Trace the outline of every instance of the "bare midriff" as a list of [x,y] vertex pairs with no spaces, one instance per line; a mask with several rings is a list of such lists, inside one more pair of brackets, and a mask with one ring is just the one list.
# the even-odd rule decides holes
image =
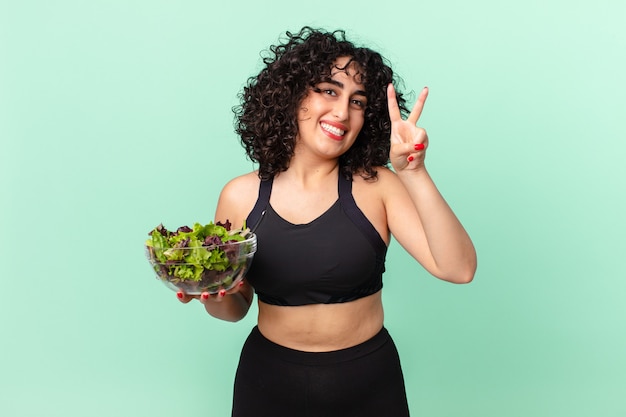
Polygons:
[[372,295],[349,302],[333,304],[317,304],[298,306],[279,306],[267,304],[259,301],[258,327],[260,332],[268,339],[277,344],[296,350],[314,352],[323,352],[343,349],[357,345],[369,339],[378,333],[382,329],[384,316],[380,291]]

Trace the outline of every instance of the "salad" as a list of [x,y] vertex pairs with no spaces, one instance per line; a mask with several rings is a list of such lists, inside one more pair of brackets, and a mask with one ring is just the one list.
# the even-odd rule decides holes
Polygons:
[[256,247],[254,236],[248,228],[233,229],[231,224],[227,219],[226,223],[217,222],[204,225],[196,222],[193,227],[181,226],[175,231],[170,231],[160,224],[151,231],[145,243],[148,258],[158,276],[167,283],[173,284],[178,289],[182,289],[190,293],[195,293],[205,291],[216,292],[221,288],[227,288],[234,285],[234,281],[240,278],[250,262]]

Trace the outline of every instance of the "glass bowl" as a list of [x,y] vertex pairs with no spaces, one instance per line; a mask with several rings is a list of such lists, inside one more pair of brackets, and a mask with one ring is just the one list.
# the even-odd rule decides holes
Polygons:
[[[159,251],[164,252],[171,249],[160,248],[144,245],[147,258],[158,278],[169,288],[176,292],[181,291],[191,295],[198,295],[204,292],[215,294],[222,290],[228,291],[234,287],[242,280],[250,266],[256,251],[257,243],[256,234],[250,233],[245,240],[215,245],[204,246],[197,248],[178,248],[174,250],[182,251],[181,261],[173,261],[163,262],[159,260]],[[204,250],[211,252],[211,256],[225,256],[228,260],[224,270],[209,269],[199,263],[185,260],[191,251]],[[193,259],[199,259],[195,255]]]

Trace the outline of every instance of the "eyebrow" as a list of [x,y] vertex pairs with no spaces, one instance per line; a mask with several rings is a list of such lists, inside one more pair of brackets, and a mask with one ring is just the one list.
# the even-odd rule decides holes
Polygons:
[[[331,78],[327,78],[323,80],[322,81],[322,82],[326,82],[337,86],[338,87],[342,89],[344,88],[344,84],[338,81]],[[363,90],[358,90],[353,94],[357,94],[360,95],[364,97],[367,97],[367,95],[365,91]]]

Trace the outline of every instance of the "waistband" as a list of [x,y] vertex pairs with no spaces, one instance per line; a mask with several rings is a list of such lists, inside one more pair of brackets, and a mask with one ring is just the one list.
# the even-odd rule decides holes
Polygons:
[[357,345],[343,349],[325,352],[309,352],[292,349],[278,344],[268,339],[260,332],[256,325],[252,330],[245,345],[254,347],[258,354],[265,354],[274,356],[284,361],[306,365],[329,365],[354,360],[371,354],[384,346],[393,340],[384,326],[378,333],[371,338]]

